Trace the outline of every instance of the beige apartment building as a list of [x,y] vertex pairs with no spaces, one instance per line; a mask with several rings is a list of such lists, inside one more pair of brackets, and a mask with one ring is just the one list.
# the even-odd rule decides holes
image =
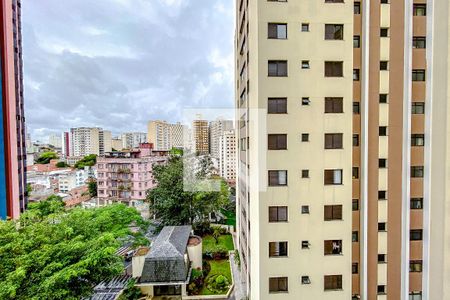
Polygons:
[[199,154],[200,155],[205,155],[209,154],[209,124],[207,120],[203,120],[198,119],[194,120],[193,119],[192,125],[193,137],[193,141],[195,152]]
[[242,273],[247,283],[249,299],[386,299],[391,300],[450,299],[450,185],[449,160],[450,156],[449,99],[449,1],[406,0],[354,1],[332,0],[236,0],[236,117],[239,122],[237,137],[239,142],[237,180],[238,247],[241,254]]
[[92,127],[79,127],[77,128],[71,128],[70,130],[69,143],[71,156],[81,157],[92,154],[99,155],[103,155],[106,153],[111,151],[112,147],[112,135],[110,131],[103,130],[102,128]]
[[173,148],[184,148],[184,133],[187,127],[185,126],[178,122],[179,123],[172,124],[165,121],[157,121],[148,121],[148,142],[154,144],[154,150],[167,151]]

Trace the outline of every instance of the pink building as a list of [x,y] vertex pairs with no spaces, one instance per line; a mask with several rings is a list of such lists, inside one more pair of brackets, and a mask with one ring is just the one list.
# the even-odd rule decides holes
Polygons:
[[168,158],[166,152],[156,151],[152,151],[152,144],[141,144],[140,148],[134,150],[108,153],[102,157],[98,157],[96,166],[98,174],[98,197],[100,203],[115,202],[124,202],[134,204],[135,201],[140,201],[145,200],[147,190],[152,189],[156,183],[153,177],[153,166],[166,163]]

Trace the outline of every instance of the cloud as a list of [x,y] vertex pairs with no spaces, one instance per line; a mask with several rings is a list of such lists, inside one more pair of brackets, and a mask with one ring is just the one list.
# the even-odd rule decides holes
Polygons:
[[41,0],[24,2],[22,18],[24,58],[25,102],[28,129],[34,139],[43,139],[51,133],[58,133],[75,126],[100,126],[118,133],[128,131],[145,131],[147,121],[151,119],[181,120],[182,109],[188,107],[209,107],[224,108],[233,106],[233,40],[234,30],[233,1],[223,0],[101,0],[94,1],[82,0]]

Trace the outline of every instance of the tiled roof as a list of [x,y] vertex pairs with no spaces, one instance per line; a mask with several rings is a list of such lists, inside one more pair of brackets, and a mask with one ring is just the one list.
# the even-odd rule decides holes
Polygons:
[[187,243],[189,238],[192,227],[188,225],[184,226],[168,226],[164,227],[156,239],[152,242],[151,250],[147,256],[147,258],[152,258],[156,259],[161,258],[170,258],[183,257],[185,252]]

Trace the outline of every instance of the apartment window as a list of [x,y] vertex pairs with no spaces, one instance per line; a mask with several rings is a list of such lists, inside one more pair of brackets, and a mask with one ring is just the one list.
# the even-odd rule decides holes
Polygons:
[[387,159],[379,159],[379,168],[386,168],[387,166]]
[[387,28],[381,28],[380,31],[380,37],[388,37],[389,35],[389,29]]
[[285,170],[274,170],[268,172],[269,178],[269,186],[286,186],[287,184],[287,171]]
[[360,2],[354,2],[354,14],[355,14],[359,15],[361,12],[361,7]]
[[304,284],[310,284],[311,282],[309,276],[302,276],[301,279],[301,283]]
[[302,23],[301,27],[301,31],[304,32],[309,32],[309,23]]
[[409,300],[422,300],[422,292],[418,291],[413,291],[409,293]]
[[352,242],[358,242],[359,238],[359,236],[358,231],[353,231],[352,234]]
[[380,126],[379,129],[379,136],[387,136],[387,127],[385,126]]
[[287,39],[287,24],[279,23],[269,23],[268,26],[268,38],[271,39]]
[[356,114],[360,114],[360,103],[358,102],[353,102],[353,113]]
[[341,255],[342,253],[342,240],[325,240],[324,243],[324,255]]
[[268,101],[268,113],[271,114],[283,114],[287,113],[287,98],[269,98]]
[[423,198],[411,198],[410,203],[410,209],[422,209],[423,207]]
[[360,273],[358,271],[358,263],[352,263],[352,274],[356,274]]
[[382,222],[378,223],[378,231],[381,232],[385,232],[386,230],[386,224],[385,222]]
[[359,209],[359,200],[357,199],[353,199],[352,202],[352,211],[358,211]]
[[309,178],[309,170],[302,170],[302,178]]
[[301,244],[301,248],[304,249],[309,249],[310,244],[309,241],[302,241]]
[[411,177],[416,178],[424,177],[423,176],[424,170],[424,167],[422,166],[411,166]]
[[381,4],[388,4],[389,3],[388,0],[381,0],[381,2],[380,0]]
[[352,167],[352,179],[358,179],[359,177],[359,168],[357,167]]
[[301,141],[304,142],[308,142],[309,140],[309,134],[307,133],[303,133],[301,136]]
[[426,4],[413,4],[413,16],[426,16]]
[[325,113],[343,113],[343,98],[341,97],[326,97],[325,100]]
[[409,272],[422,272],[422,260],[411,260],[409,266]]
[[308,214],[310,213],[309,206],[307,205],[303,205],[301,208],[301,213],[304,214]]
[[288,278],[286,277],[272,277],[270,278],[269,279],[269,293],[273,293],[288,292]]
[[425,81],[425,70],[421,69],[415,69],[417,70],[412,70],[412,81]]
[[286,150],[287,148],[287,134],[269,134],[268,137],[268,150]]
[[325,24],[325,40],[343,40],[344,30],[344,25],[340,24]]
[[413,102],[412,105],[412,114],[424,114],[425,112],[425,103],[423,102]]
[[301,66],[302,69],[309,69],[310,67],[309,61],[305,60],[303,60]]
[[353,138],[352,142],[354,147],[360,146],[359,145],[359,134],[353,134]]
[[326,61],[325,64],[325,77],[343,77],[343,62],[333,61]]
[[287,222],[288,220],[288,207],[286,206],[272,206],[270,207],[269,208],[269,222]]
[[344,3],[344,0],[325,0],[325,3]]
[[386,294],[386,286],[384,285],[378,285],[377,288],[377,294],[382,294],[382,295]]
[[360,36],[354,36],[353,39],[353,48],[360,48]]
[[327,290],[338,290],[342,289],[342,275],[325,275],[324,278],[324,289]]
[[275,77],[284,77],[288,75],[288,70],[287,72],[288,67],[287,65],[287,61],[269,61],[268,64],[268,76]]
[[325,205],[324,208],[324,220],[327,221],[338,220],[342,220],[342,205]]
[[358,69],[353,69],[353,80],[355,81],[359,81],[360,79],[360,70]]
[[389,70],[388,69],[388,61],[380,61],[380,70],[385,71]]
[[410,231],[410,240],[413,241],[417,241],[422,240],[422,238],[423,234],[422,229],[413,229],[411,230]]
[[379,97],[379,103],[387,103],[387,101],[388,95],[386,94],[380,94]]
[[324,181],[325,185],[341,185],[342,183],[342,172],[344,172],[340,169],[333,169],[331,170],[324,170]]
[[270,242],[269,245],[269,257],[286,257],[288,254],[288,242]]
[[306,106],[310,105],[310,101],[311,102],[309,98],[310,97],[302,97],[302,106]]
[[387,192],[384,190],[379,190],[378,193],[378,199],[381,200],[385,200],[387,199],[386,194],[387,196]]
[[325,147],[323,148],[328,149],[342,149],[343,147],[343,134],[341,133],[330,133],[324,135],[325,139],[324,141]]
[[411,137],[411,146],[424,146],[424,134],[412,134]]
[[418,49],[422,49],[426,48],[426,37],[413,37],[413,39],[412,43],[413,43],[412,47]]
[[377,259],[379,264],[380,263],[385,263],[387,262],[386,258],[386,254],[378,254]]

